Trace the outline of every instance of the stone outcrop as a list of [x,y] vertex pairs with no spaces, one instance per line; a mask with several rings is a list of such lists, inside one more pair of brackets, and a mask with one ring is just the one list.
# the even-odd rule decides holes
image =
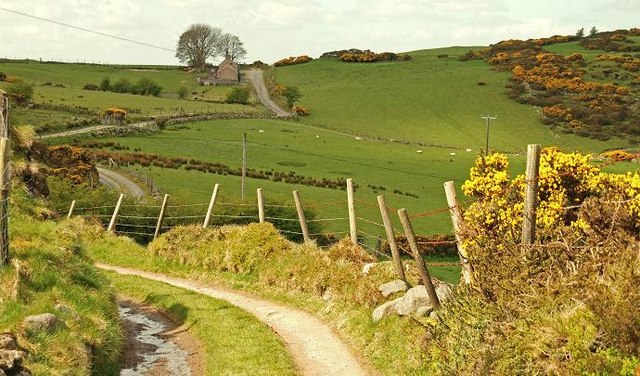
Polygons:
[[[424,316],[429,315],[433,310],[433,305],[427,293],[426,287],[422,285],[418,285],[408,290],[403,296],[383,304],[379,306],[373,311],[372,316],[373,321],[376,322],[394,313],[403,316],[414,314]],[[438,297],[441,303],[447,300],[452,291],[452,286],[444,282],[434,280],[434,286]]]
[[27,354],[18,347],[16,336],[10,333],[2,333],[0,336],[0,376],[30,376],[31,372],[22,366],[23,360],[26,355]]
[[407,283],[401,280],[397,279],[379,286],[379,290],[385,298],[397,292],[403,292],[408,290],[408,286]]

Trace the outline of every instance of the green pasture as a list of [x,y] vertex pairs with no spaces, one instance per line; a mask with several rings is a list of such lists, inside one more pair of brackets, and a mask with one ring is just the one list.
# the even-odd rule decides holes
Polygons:
[[301,121],[308,124],[337,129],[351,133],[449,147],[479,149],[485,146],[486,124],[480,116],[487,113],[497,115],[498,119],[490,124],[490,149],[522,152],[526,144],[535,143],[558,146],[567,149],[585,151],[600,151],[606,148],[628,146],[628,141],[619,139],[603,142],[554,131],[540,122],[539,109],[532,106],[519,104],[509,99],[504,92],[511,72],[498,72],[481,60],[461,62],[457,57],[470,49],[466,46],[409,52],[413,61],[365,64],[345,63],[335,60],[315,60],[309,63],[275,69],[275,79],[280,84],[298,86],[303,95],[301,102],[312,114]]
[[[459,187],[467,177],[478,151],[436,147],[421,147],[386,141],[363,139],[298,123],[272,120],[216,120],[169,126],[163,131],[147,136],[100,138],[103,142],[111,141],[130,147],[130,152],[137,148],[145,153],[191,158],[207,162],[221,162],[235,168],[242,165],[242,134],[247,133],[247,150],[248,167],[261,170],[290,171],[312,178],[353,178],[357,186],[357,215],[367,220],[381,222],[376,200],[377,195],[384,194],[389,205],[394,208],[407,208],[411,214],[428,212],[447,207],[442,183],[453,179]],[[192,171],[131,166],[132,171],[151,175],[154,182],[162,191],[183,202],[208,202],[214,183],[221,184],[221,200],[235,202],[240,200],[240,178],[236,176],[224,176]],[[292,203],[292,190],[299,190],[304,202],[314,207],[321,218],[342,218],[347,216],[345,191],[247,178],[247,202],[255,202],[255,188],[262,187],[267,200],[286,201]],[[451,226],[446,212],[415,219],[416,230],[424,234],[449,232]],[[377,236],[383,235],[382,229],[365,221],[360,222],[362,230]],[[334,231],[347,231],[347,221],[326,222],[327,229]],[[513,170],[520,173],[524,168],[524,155],[512,157]],[[418,195],[419,199],[393,192],[397,191]],[[70,142],[69,138],[49,142]],[[326,204],[340,200],[343,204]]]

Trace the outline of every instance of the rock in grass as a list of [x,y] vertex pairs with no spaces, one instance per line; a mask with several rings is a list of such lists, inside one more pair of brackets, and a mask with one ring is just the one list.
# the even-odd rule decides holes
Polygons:
[[24,322],[25,330],[32,333],[39,332],[45,332],[52,333],[58,328],[59,322],[58,317],[51,313],[44,313],[44,314],[29,316],[25,318]]
[[17,340],[15,336],[11,333],[1,333],[0,336],[0,350],[16,350],[17,348]]
[[17,372],[19,368],[21,368],[22,361],[26,353],[18,350],[0,350],[0,369],[6,373],[13,375],[16,370]]
[[397,302],[399,300],[403,298],[399,298],[392,301],[387,302],[379,306],[375,309],[374,310],[372,314],[372,319],[374,323],[379,321],[383,318],[389,316],[396,311],[394,306]]
[[379,286],[379,290],[385,298],[392,294],[398,292],[403,291],[407,291],[408,287],[408,285],[403,281],[398,279],[393,281],[383,284]]
[[[389,302],[383,304],[375,309],[372,314],[372,318],[375,323],[384,317],[388,316],[395,312],[397,314],[403,316],[415,314],[425,316],[431,313],[434,308],[432,303],[429,298],[426,287],[422,285],[418,285],[408,290],[405,295]],[[452,289],[450,285],[446,283],[438,281],[434,281],[436,293],[441,303],[448,299],[451,293]]]
[[376,264],[377,263],[367,263],[363,266],[362,273],[363,275],[367,275]]

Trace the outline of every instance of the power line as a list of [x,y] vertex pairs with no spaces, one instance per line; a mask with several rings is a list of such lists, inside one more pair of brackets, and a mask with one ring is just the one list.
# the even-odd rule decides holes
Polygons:
[[77,26],[54,20],[33,15],[1,7],[0,6],[0,10],[39,20],[82,31],[99,35],[132,43],[144,46],[162,50],[172,52],[176,50],[168,48],[134,40],[127,38],[94,30]]

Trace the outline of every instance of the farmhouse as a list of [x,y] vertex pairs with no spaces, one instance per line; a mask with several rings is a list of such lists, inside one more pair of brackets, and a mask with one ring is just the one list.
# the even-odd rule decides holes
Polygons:
[[228,54],[223,61],[216,67],[212,68],[209,72],[208,76],[204,78],[198,78],[199,83],[202,85],[236,85],[239,81],[239,72],[237,64],[233,60]]

